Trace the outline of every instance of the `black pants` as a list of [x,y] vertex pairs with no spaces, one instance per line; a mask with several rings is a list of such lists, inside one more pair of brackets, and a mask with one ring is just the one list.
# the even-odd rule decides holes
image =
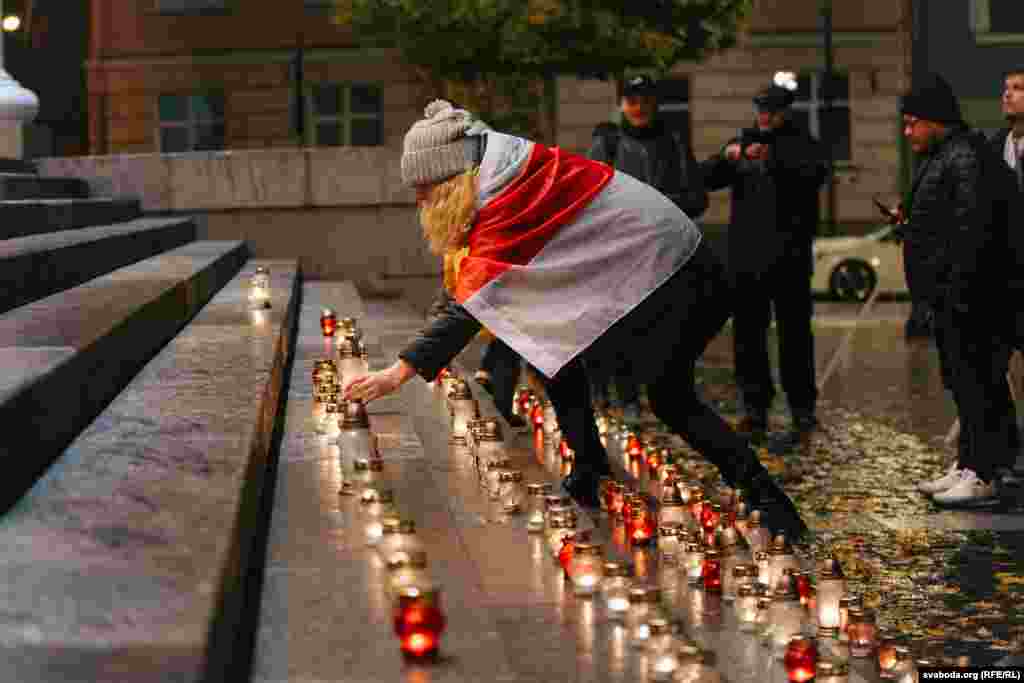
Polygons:
[[777,327],[781,381],[791,411],[794,415],[814,413],[817,396],[812,318],[813,312],[810,277],[804,259],[775,265],[764,273],[733,272],[736,309],[733,317],[735,372],[743,403],[748,414],[763,414],[767,412],[776,394],[771,372],[767,335],[774,312]]
[[958,467],[974,470],[982,480],[991,481],[1001,467],[1012,468],[1017,455],[1012,447],[1016,425],[1014,409],[1006,379],[1009,350],[999,339],[998,330],[991,320],[979,314],[958,311],[946,302],[935,302],[934,332],[939,354],[943,383],[952,394],[960,421],[960,435],[958,443]]
[[512,406],[516,384],[519,378],[521,369],[521,359],[517,353],[499,339],[494,339],[488,345],[481,360],[481,368],[490,373],[493,392],[493,398],[497,409],[506,420],[512,417]]
[[[723,266],[707,245],[702,243],[689,262],[636,309],[619,321],[583,354],[586,364],[624,352],[632,353],[637,381],[648,385],[648,394],[654,414],[716,466],[730,485],[747,485],[764,470],[747,443],[734,432],[724,420],[700,399],[695,388],[695,364],[709,343],[720,331],[731,313],[731,291]],[[583,363],[575,359],[547,383],[547,389],[569,444],[576,452],[576,471],[597,476],[608,472],[607,456],[601,444],[594,420]]]

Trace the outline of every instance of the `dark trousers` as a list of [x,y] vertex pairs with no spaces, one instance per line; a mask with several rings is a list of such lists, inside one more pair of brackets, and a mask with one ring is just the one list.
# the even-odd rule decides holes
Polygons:
[[[747,443],[734,432],[724,420],[699,398],[695,385],[695,364],[707,346],[723,327],[732,310],[730,286],[722,264],[703,242],[689,262],[636,309],[618,322],[583,354],[587,366],[628,350],[634,355],[637,381],[648,385],[648,394],[654,414],[716,466],[730,485],[747,485],[764,470]],[[570,446],[576,451],[576,471],[597,476],[608,471],[607,459],[596,428],[583,364],[573,361],[547,382],[548,392]]]
[[503,417],[507,420],[512,417],[512,406],[516,384],[519,378],[521,369],[521,360],[518,354],[507,345],[499,339],[494,339],[488,345],[481,360],[481,368],[490,373],[495,406]]
[[958,467],[974,470],[984,480],[991,481],[1001,467],[1012,468],[1017,455],[1013,449],[1015,425],[1014,409],[1006,379],[1009,350],[996,333],[998,329],[993,321],[977,313],[958,311],[944,301],[934,304],[935,316],[935,338],[939,353],[943,383],[952,394],[960,422],[960,435],[958,443]]
[[798,262],[777,264],[765,273],[737,272],[733,274],[736,309],[733,317],[735,372],[744,407],[749,414],[763,414],[767,412],[776,394],[772,378],[767,339],[768,330],[774,313],[778,337],[780,371],[783,389],[793,415],[814,413],[817,396],[812,318],[813,312],[810,276],[802,259]]

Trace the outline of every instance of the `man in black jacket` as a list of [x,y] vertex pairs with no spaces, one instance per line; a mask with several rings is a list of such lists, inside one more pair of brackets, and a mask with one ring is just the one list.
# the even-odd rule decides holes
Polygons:
[[[708,200],[701,171],[688,144],[680,132],[669,129],[657,114],[657,83],[647,75],[641,75],[628,80],[624,85],[620,104],[622,124],[602,123],[595,128],[588,157],[603,162],[650,185],[669,198],[692,219],[697,219],[707,208]],[[628,357],[619,358],[614,369],[588,368],[595,376],[591,378],[599,402],[606,402],[605,390],[607,375],[611,375],[616,387],[619,401],[627,421],[637,421],[639,417],[639,390]]]
[[903,233],[906,275],[911,295],[927,302],[935,313],[935,332],[944,384],[952,392],[961,423],[957,462],[942,478],[918,484],[939,505],[979,507],[996,503],[995,481],[1000,469],[1013,463],[1009,446],[1007,406],[1011,406],[1005,376],[1007,366],[999,335],[1004,325],[996,303],[1006,295],[1006,236],[1008,203],[1012,190],[1012,176],[981,134],[969,129],[963,122],[958,102],[948,83],[936,74],[924,78],[901,102],[905,135],[913,151],[923,157],[914,177]]
[[727,143],[721,152],[702,163],[706,186],[711,190],[731,188],[731,219],[728,236],[728,262],[735,288],[736,306],[733,318],[735,370],[745,413],[740,428],[757,440],[765,436],[768,410],[775,396],[767,344],[767,332],[774,312],[778,330],[781,378],[796,432],[803,433],[815,429],[817,392],[811,319],[813,312],[811,291],[812,245],[818,222],[818,194],[827,174],[818,141],[790,121],[789,110],[795,98],[790,90],[772,85],[760,91],[754,100],[757,111],[756,127],[742,130],[740,135]]

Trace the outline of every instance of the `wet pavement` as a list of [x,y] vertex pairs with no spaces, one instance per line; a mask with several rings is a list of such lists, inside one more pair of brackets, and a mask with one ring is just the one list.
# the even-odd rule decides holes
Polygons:
[[[927,341],[905,342],[902,327],[910,308],[907,302],[883,302],[861,321],[834,373],[823,388],[819,402],[820,431],[802,443],[775,436],[758,453],[767,467],[784,483],[815,533],[812,554],[819,558],[833,552],[842,561],[853,591],[863,594],[866,606],[877,608],[880,626],[933,655],[968,655],[974,665],[991,665],[1011,653],[1024,654],[1024,510],[1006,506],[985,512],[942,510],[913,489],[919,480],[940,475],[950,464],[952,453],[943,440],[955,418],[954,407],[940,384],[936,348]],[[737,418],[736,392],[732,379],[731,339],[727,328],[709,347],[698,373],[705,398],[728,418]],[[819,372],[825,369],[857,320],[858,306],[820,302],[816,307],[816,353]],[[778,397],[769,420],[780,435],[787,427],[784,397]],[[480,350],[475,343],[460,359],[467,368],[477,368]],[[653,416],[645,414],[646,427],[665,436]]]

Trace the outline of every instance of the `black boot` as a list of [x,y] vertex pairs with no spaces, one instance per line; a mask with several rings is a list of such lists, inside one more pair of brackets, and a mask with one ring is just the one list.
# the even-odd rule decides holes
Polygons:
[[742,487],[750,509],[760,509],[764,525],[772,530],[773,534],[782,533],[792,543],[798,543],[806,539],[810,532],[792,501],[764,468]]

